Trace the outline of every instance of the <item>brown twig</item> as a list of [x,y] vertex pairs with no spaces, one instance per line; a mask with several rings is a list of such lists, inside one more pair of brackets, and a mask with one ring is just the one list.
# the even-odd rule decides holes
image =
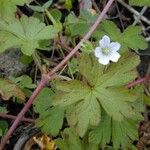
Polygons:
[[[14,120],[18,117],[11,115],[4,113],[0,113],[0,117],[3,118]],[[21,121],[25,122],[34,123],[36,121],[33,119],[23,117]]]
[[51,80],[56,72],[70,59],[78,50],[83,42],[87,40],[95,30],[101,21],[114,1],[115,0],[109,0],[102,12],[94,24],[89,31],[77,45],[61,62],[47,74],[42,75],[42,78],[39,84],[35,90],[32,94],[28,101],[25,105],[24,107],[18,115],[16,119],[12,125],[9,129],[5,136],[3,138],[0,145],[0,150],[4,150],[2,149],[6,146],[5,145],[9,139],[9,138],[13,133],[14,131],[17,127],[25,113],[26,113],[32,104],[36,97],[41,91],[46,84]]

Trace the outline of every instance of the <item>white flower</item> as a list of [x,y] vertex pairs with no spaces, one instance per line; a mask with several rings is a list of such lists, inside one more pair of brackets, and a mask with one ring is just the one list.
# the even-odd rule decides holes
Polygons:
[[96,47],[95,50],[95,55],[98,59],[99,57],[99,63],[104,64],[102,65],[107,65],[110,61],[110,60],[114,62],[117,62],[120,57],[120,55],[117,51],[119,50],[121,45],[119,44],[121,43],[115,42],[110,42],[110,38],[109,37],[105,35],[99,42],[99,47]]

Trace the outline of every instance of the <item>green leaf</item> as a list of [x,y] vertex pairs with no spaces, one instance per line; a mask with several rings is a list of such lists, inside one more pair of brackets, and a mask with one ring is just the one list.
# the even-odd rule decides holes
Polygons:
[[26,55],[32,55],[35,49],[39,47],[39,42],[42,40],[52,39],[57,36],[57,29],[55,28],[51,25],[47,26],[38,19],[33,17],[22,16],[20,20],[17,20],[17,18],[14,22],[8,23],[7,23],[2,20],[0,20],[0,52],[2,52],[6,49],[13,47],[17,47],[21,48],[21,51]]
[[7,113],[7,111],[6,107],[4,107],[0,106],[0,113]]
[[6,132],[8,128],[8,123],[6,121],[2,120],[0,120],[0,136],[3,136]]
[[124,120],[120,122],[116,121],[113,120],[112,125],[112,136],[113,146],[115,150],[118,150],[120,147],[120,145],[122,149],[125,150],[131,147],[132,144],[134,140],[137,140],[138,138],[137,122],[136,122],[132,120],[128,120],[124,119]]
[[123,32],[122,36],[123,36],[124,43],[129,47],[127,48],[130,48],[134,50],[143,49],[147,48],[147,44],[145,39],[144,37],[139,35],[141,32],[141,27],[137,26],[130,26]]
[[45,11],[43,7],[41,6],[34,5],[36,6],[32,5],[28,5],[28,7],[34,11],[38,12],[42,12],[43,13]]
[[24,88],[33,89],[37,86],[36,85],[32,83],[32,78],[27,75],[22,75],[22,76],[15,78],[12,77],[11,80],[16,83],[19,87],[23,89]]
[[54,136],[58,135],[59,131],[62,127],[64,115],[64,109],[59,107],[54,107],[56,108],[52,108],[44,111],[43,109],[43,113],[41,113],[39,118],[37,119],[36,124],[37,126],[41,128],[42,131],[53,136]]
[[77,134],[73,128],[66,128],[61,134],[63,138],[63,139],[60,138],[56,140],[56,144],[60,150],[83,150],[82,144],[80,139]]
[[[88,95],[84,97],[84,101],[82,101],[76,104],[72,111],[67,115],[67,118],[70,125],[72,125],[76,126],[76,129],[80,136],[83,137],[88,129],[92,126],[96,126],[100,121],[101,113],[100,107],[98,102],[95,98],[94,94],[90,93]],[[73,121],[76,119],[76,122]]]
[[54,0],[48,0],[43,6],[44,9],[48,9],[51,5],[53,1]]
[[125,85],[136,77],[136,70],[135,68],[138,63],[138,56],[132,53],[125,53],[117,63],[113,63],[108,67],[106,71],[103,70],[103,66],[99,64],[96,58],[92,56],[86,54],[82,55],[79,62],[79,66],[80,72],[83,76],[83,81],[71,80],[73,81],[62,81],[56,82],[56,87],[57,91],[53,99],[53,105],[58,105],[62,107],[71,106],[67,110],[67,120],[70,126],[75,126],[77,131],[82,138],[88,129],[94,126],[97,126],[100,121],[101,115],[100,115],[102,107],[107,113],[107,114],[115,120],[120,121],[125,117],[128,118],[132,118],[136,113],[131,104],[132,103],[137,100],[138,95],[125,88]]
[[7,21],[11,21],[15,19],[15,13],[17,9],[17,5],[20,5],[21,6],[28,2],[28,0],[0,0],[0,18],[2,18]]
[[102,23],[96,31],[93,36],[98,40],[104,36],[104,35],[108,35],[113,40],[111,41],[119,42],[121,45],[121,52],[127,51],[128,49],[132,49],[138,51],[136,50],[143,49],[144,49],[148,47],[147,43],[145,39],[141,34],[141,28],[138,26],[129,26],[125,29],[123,33],[121,33],[119,29],[113,22],[109,21],[103,21]]
[[41,114],[44,112],[42,111],[46,111],[49,107],[50,109],[52,101],[52,97],[53,93],[52,90],[51,90],[48,88],[44,88],[37,97],[34,103],[34,111],[37,113]]
[[121,121],[117,121],[110,118],[108,115],[104,114],[103,118],[102,116],[102,121],[99,125],[99,126],[94,129],[94,130],[90,132],[89,137],[89,142],[96,144],[100,144],[102,149],[106,147],[106,144],[108,144],[112,141],[114,150],[117,150],[121,148],[121,149],[125,150],[129,148],[131,148],[132,144],[135,139],[136,141],[138,137],[138,133],[137,126],[138,122],[134,120],[125,119],[125,118]]
[[131,5],[138,6],[150,6],[150,0],[129,0],[129,4]]
[[30,56],[24,55],[22,55],[20,59],[21,63],[26,64],[30,64],[33,60],[34,59]]
[[0,94],[3,100],[8,100],[13,96],[14,96],[24,101],[25,100],[25,96],[21,89],[16,85],[10,81],[9,80],[1,79],[0,80]]
[[62,15],[61,11],[60,11],[57,9],[53,9],[51,10],[50,11],[51,15],[56,19],[54,20],[59,20],[60,22]]
[[95,21],[97,17],[97,15],[92,15],[92,13],[90,13],[90,12],[86,10],[82,10],[79,17],[76,17],[75,14],[71,13],[67,16],[66,20],[64,26],[65,24],[66,29],[66,33],[70,35],[71,36],[81,35],[82,36],[89,31],[90,26],[91,28],[91,23],[92,25]]
[[111,140],[111,117],[110,117],[103,111],[102,115],[102,119],[98,126],[89,133],[89,142],[91,143],[98,144],[96,145],[100,144],[101,146],[101,148],[105,148],[108,142],[109,144]]
[[77,68],[78,62],[79,61],[75,58],[73,58],[68,62],[69,70],[68,68],[68,73],[74,74],[75,73],[78,71],[78,66]]
[[85,41],[81,46],[80,50],[83,52],[88,53],[86,54],[90,54],[93,50],[94,49],[92,43],[89,41]]
[[65,8],[67,8],[70,12],[70,10],[72,7],[72,0],[65,0]]
[[99,149],[98,145],[93,144],[88,142],[87,138],[85,136],[84,139],[80,139],[77,133],[76,133],[74,128],[67,128],[61,133],[62,137],[63,138],[59,138],[55,140],[56,144],[60,150],[99,150]]

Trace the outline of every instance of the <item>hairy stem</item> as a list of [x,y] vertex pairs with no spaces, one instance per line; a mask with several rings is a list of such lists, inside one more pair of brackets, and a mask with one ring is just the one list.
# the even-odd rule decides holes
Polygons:
[[0,145],[0,150],[3,150],[6,143],[8,142],[9,138],[17,127],[25,113],[26,113],[32,104],[36,97],[47,83],[48,83],[49,80],[52,80],[53,76],[59,69],[63,67],[71,57],[78,51],[81,46],[82,43],[88,39],[95,30],[99,24],[102,20],[105,15],[112,4],[114,0],[109,0],[102,12],[94,24],[89,31],[77,45],[61,62],[46,75],[43,75],[41,80],[39,84],[33,93],[24,107],[18,115],[16,119],[6,134],[3,138]]

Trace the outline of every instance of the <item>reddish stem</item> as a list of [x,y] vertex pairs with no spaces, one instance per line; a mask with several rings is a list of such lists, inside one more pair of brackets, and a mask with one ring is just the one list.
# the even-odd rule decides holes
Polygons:
[[[7,120],[7,118],[13,120],[14,120],[18,117],[4,113],[0,113],[0,117],[2,118],[6,118]],[[34,120],[34,119],[27,118],[23,117],[21,121],[32,123],[36,122]]]
[[78,50],[83,42],[87,40],[95,30],[99,24],[102,20],[105,15],[112,4],[114,0],[109,0],[102,12],[94,24],[91,28],[90,30],[83,38],[78,44],[64,59],[54,68],[46,75],[43,75],[41,80],[39,84],[35,90],[32,94],[28,101],[24,107],[18,115],[16,119],[12,125],[9,129],[5,136],[3,138],[0,145],[0,150],[3,150],[4,147],[7,142],[8,142],[9,138],[13,133],[16,128],[20,122],[25,113],[26,113],[32,104],[36,97],[47,83],[48,83],[49,80],[52,80],[54,74],[73,56]]
[[135,86],[146,82],[150,80],[150,76],[145,76],[147,77],[140,78],[137,80],[133,81],[129,83],[124,87],[129,88],[135,87]]

